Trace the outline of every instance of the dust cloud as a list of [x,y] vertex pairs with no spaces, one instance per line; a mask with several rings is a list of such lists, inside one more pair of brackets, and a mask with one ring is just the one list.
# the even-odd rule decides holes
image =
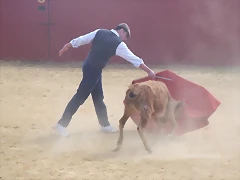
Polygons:
[[[61,115],[67,103],[75,91],[82,75],[79,68],[61,67],[42,68],[38,65],[30,67],[24,66],[14,66],[14,63],[6,62],[1,62],[1,125],[1,177],[24,177],[33,178],[41,173],[41,179],[49,179],[49,175],[54,178],[61,176],[62,179],[70,178],[103,179],[108,177],[117,178],[125,176],[127,180],[132,178],[153,179],[162,175],[167,179],[194,178],[197,173],[199,178],[224,179],[237,179],[240,174],[239,168],[240,164],[240,126],[239,101],[240,97],[239,70],[234,71],[220,68],[191,68],[171,67],[173,71],[185,78],[204,86],[208,90],[222,103],[215,113],[209,119],[210,123],[207,127],[170,140],[160,139],[150,134],[145,135],[154,154],[149,155],[145,150],[136,129],[136,125],[129,119],[124,130],[124,141],[121,151],[116,153],[112,152],[116,145],[118,134],[106,134],[99,132],[99,127],[91,98],[81,107],[75,115],[68,129],[71,136],[63,139],[53,132],[51,128]],[[126,88],[129,83],[129,75],[134,79],[143,76],[142,72],[137,69],[130,69],[124,65],[120,69],[110,65],[103,74],[104,82],[105,100],[108,110],[111,124],[116,127],[123,112],[123,100]],[[165,68],[158,66],[154,70]]]

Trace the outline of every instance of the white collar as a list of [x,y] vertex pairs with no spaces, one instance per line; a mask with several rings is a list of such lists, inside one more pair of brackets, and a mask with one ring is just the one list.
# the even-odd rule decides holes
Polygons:
[[110,30],[119,37],[119,35],[117,31],[113,29]]

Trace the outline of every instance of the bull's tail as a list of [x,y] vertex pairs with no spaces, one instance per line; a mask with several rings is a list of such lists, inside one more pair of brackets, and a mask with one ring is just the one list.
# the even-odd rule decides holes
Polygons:
[[185,107],[186,105],[185,101],[181,100],[179,101],[177,101],[177,103],[175,107],[175,110],[177,110],[181,108],[181,107]]
[[186,106],[186,104],[184,100],[182,100],[176,101],[171,95],[169,91],[168,92],[168,101],[171,102],[175,102],[176,104],[175,105],[175,109],[174,107],[175,111],[176,111],[182,107]]

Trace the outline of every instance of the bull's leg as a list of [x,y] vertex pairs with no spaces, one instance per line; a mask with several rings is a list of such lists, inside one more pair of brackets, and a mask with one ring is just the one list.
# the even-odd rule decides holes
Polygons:
[[175,134],[176,129],[177,131],[178,125],[178,124],[174,116],[174,114],[172,118],[170,118],[170,119],[173,124],[173,127],[172,132],[169,136],[169,137],[173,137]]
[[163,137],[164,135],[164,127],[163,129],[162,124],[166,122],[166,118],[164,117],[159,117],[155,119],[155,121],[158,126],[160,130],[160,136]]
[[146,151],[148,151],[148,153],[152,153],[152,151],[148,145],[146,140],[144,136],[144,130],[147,124],[147,122],[149,118],[149,117],[145,115],[141,115],[141,120],[140,124],[137,128],[139,135],[144,145]]
[[178,124],[175,117],[175,112],[174,114],[175,110],[176,103],[171,101],[168,103],[166,114],[165,118],[166,116],[167,120],[169,120],[173,125],[172,133],[168,136],[173,137],[177,128],[178,128]]
[[122,145],[123,139],[123,129],[127,120],[128,120],[129,116],[125,111],[124,114],[120,120],[119,121],[119,133],[120,131],[119,137],[117,143],[117,147],[113,150],[114,152],[119,151]]

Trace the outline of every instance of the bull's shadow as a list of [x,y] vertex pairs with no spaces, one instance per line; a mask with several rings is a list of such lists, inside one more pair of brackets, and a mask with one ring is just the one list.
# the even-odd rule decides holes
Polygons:
[[[133,130],[124,130],[124,139],[122,147],[119,152],[111,152],[116,146],[117,141],[119,136],[119,132],[115,133],[103,133],[99,131],[93,131],[69,132],[70,133],[69,137],[62,137],[54,132],[52,132],[46,135],[38,136],[29,140],[24,144],[32,145],[36,146],[43,151],[50,152],[48,151],[57,152],[72,152],[87,153],[88,158],[100,159],[103,158],[112,158],[121,156],[135,156],[137,151],[142,154],[146,154],[144,147],[137,130],[131,129]],[[145,133],[145,136],[150,146],[154,146],[157,144],[165,143],[166,142],[164,138],[162,139],[160,135],[154,134]]]

